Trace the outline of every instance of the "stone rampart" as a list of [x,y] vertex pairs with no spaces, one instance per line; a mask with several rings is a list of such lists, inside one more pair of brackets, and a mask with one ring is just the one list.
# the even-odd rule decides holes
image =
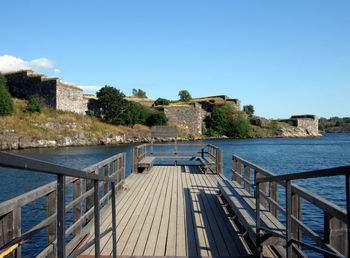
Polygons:
[[319,135],[318,126],[318,120],[317,116],[313,115],[294,115],[289,119],[283,119],[278,121],[283,122],[284,122],[301,129],[305,131],[306,134],[315,136]]
[[193,135],[202,135],[202,124],[204,116],[204,112],[202,110],[201,105],[197,103],[195,103],[188,105],[183,105],[165,106],[157,108],[158,110],[163,111],[168,119],[173,121],[181,127],[188,129]]

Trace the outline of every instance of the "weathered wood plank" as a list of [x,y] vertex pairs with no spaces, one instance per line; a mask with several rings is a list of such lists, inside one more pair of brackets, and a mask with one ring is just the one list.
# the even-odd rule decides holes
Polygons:
[[[141,199],[137,209],[133,216],[128,225],[129,227],[123,234],[126,240],[124,249],[120,252],[125,256],[130,256],[133,254],[134,248],[139,239],[141,230],[144,226],[145,219],[147,218],[152,202],[154,202],[155,192],[161,187],[160,184],[165,176],[158,172],[158,176],[154,176],[154,181],[151,182],[149,189],[146,190],[143,195],[143,199]],[[124,243],[119,238],[119,248],[121,249]],[[156,175],[158,171],[156,170],[152,172]],[[137,221],[132,225],[133,222],[132,219]],[[129,236],[127,236],[128,230],[130,230]]]
[[[73,183],[73,199],[77,199],[82,193],[82,181],[80,178]],[[73,223],[79,220],[82,215],[82,202],[80,202],[73,207]],[[80,234],[82,227],[81,223],[80,226],[76,229],[74,230],[73,234],[74,236],[78,236]]]
[[178,166],[176,171],[177,175],[177,211],[176,209],[177,215],[177,224],[176,228],[177,228],[176,249],[176,256],[187,256],[187,252],[186,241],[187,237],[186,236],[185,219],[186,221],[185,212],[185,204],[183,186],[181,169],[183,168],[179,166]]
[[[57,191],[55,190],[47,195],[47,217],[49,217],[55,213],[56,213],[57,207],[56,201],[57,199]],[[57,236],[57,225],[56,227],[57,221],[55,220],[54,222],[49,225],[46,229],[47,235],[47,245],[51,244],[52,242],[56,240]],[[56,248],[54,248],[52,252],[47,256],[49,257],[56,257]]]
[[170,169],[174,167],[167,167],[168,173],[167,173],[170,179],[168,185],[163,211],[161,217],[161,221],[159,230],[158,235],[157,242],[155,247],[154,256],[164,256],[165,254],[166,242],[167,238],[168,226],[170,214],[170,210],[172,194],[172,190],[174,178],[174,174]]
[[160,183],[155,194],[148,213],[145,217],[145,220],[137,241],[134,250],[132,254],[134,256],[143,256],[147,241],[148,240],[150,236],[151,228],[153,228],[154,224],[154,220],[157,219],[155,215],[157,207],[160,202],[161,196],[161,194],[165,192],[166,185],[167,175],[163,172],[165,171],[160,171],[160,167],[156,167],[152,172],[153,173],[160,173]]

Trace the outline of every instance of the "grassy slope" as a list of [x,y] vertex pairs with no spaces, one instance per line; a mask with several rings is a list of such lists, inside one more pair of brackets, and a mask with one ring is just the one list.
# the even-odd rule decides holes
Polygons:
[[55,139],[59,136],[73,136],[79,133],[83,133],[90,138],[102,138],[111,133],[115,135],[126,135],[126,137],[143,136],[148,135],[150,131],[149,127],[141,125],[136,125],[132,128],[123,126],[116,126],[105,123],[100,119],[77,114],[69,112],[55,110],[45,107],[41,114],[25,112],[24,110],[27,102],[26,100],[14,99],[16,111],[14,116],[10,116],[0,117],[0,134],[13,131],[20,137],[27,136],[39,139],[44,139],[48,140]]

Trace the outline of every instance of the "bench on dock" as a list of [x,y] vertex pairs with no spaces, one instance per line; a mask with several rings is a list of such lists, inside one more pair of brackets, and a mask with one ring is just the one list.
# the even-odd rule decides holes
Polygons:
[[156,159],[155,157],[151,157],[147,156],[148,157],[145,157],[141,160],[138,162],[138,168],[143,168],[147,170],[150,170],[153,166],[154,162]]
[[[234,181],[230,181],[225,179],[218,179],[218,187],[230,207],[242,225],[252,241],[256,244],[257,240],[256,225],[256,205],[255,198],[248,193],[241,185]],[[261,225],[266,228],[273,232],[280,234],[280,235],[285,233],[285,227],[279,222],[277,218],[272,215],[264,206],[260,206],[261,221]],[[261,245],[266,246],[283,246],[285,243],[285,239],[271,235],[273,234],[261,233]]]
[[203,170],[205,174],[206,173],[208,169],[212,169],[211,167],[216,165],[216,161],[211,159],[210,157],[198,157],[197,159],[201,164],[201,165],[202,172]]

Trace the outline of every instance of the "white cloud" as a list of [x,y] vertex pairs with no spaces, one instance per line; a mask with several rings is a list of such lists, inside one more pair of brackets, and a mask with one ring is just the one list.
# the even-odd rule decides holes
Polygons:
[[99,86],[80,86],[79,84],[79,87],[86,91],[98,91],[103,87]]
[[59,74],[61,72],[60,69],[55,68],[54,71],[55,74]]
[[19,58],[12,56],[6,55],[2,55],[4,56],[0,56],[0,71],[5,72],[14,70],[25,69],[39,70],[44,69],[53,69],[54,67],[54,63],[50,60],[46,58],[42,58],[36,59],[29,61],[25,61]]

